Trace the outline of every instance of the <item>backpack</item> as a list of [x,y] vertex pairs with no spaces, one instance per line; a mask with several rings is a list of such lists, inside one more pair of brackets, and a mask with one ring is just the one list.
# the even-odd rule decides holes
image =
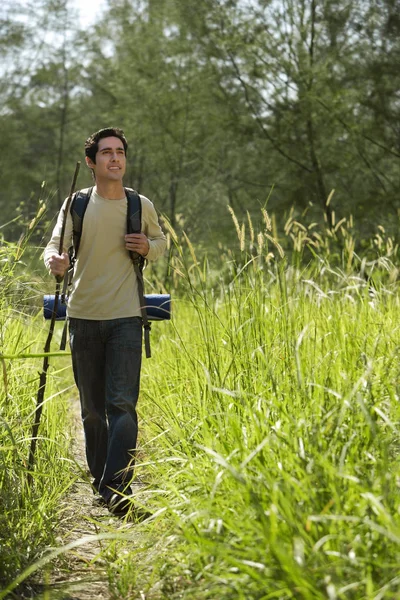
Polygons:
[[[85,192],[81,190],[75,193],[72,199],[70,210],[73,226],[73,244],[69,250],[70,258],[70,266],[68,270],[68,275],[64,280],[64,287],[62,295],[62,302],[66,295],[67,287],[71,285],[75,263],[79,249],[82,233],[84,216],[93,190],[92,186]],[[146,309],[146,302],[144,296],[144,286],[142,273],[145,262],[144,257],[137,252],[129,251],[130,255],[138,282],[138,289],[144,333],[145,349],[147,358],[151,357],[150,340],[150,335],[151,325],[149,322]],[[141,233],[141,219],[142,213],[141,200],[139,195],[135,190],[128,188],[124,188],[127,199],[127,233]],[[65,345],[66,329],[63,335],[63,340]]]
[[[70,212],[73,224],[73,243],[70,254],[70,260],[74,265],[78,253],[81,239],[84,216],[94,187],[90,187],[86,192],[80,191],[76,192],[72,200],[70,208]],[[127,211],[127,233],[141,233],[141,218],[142,214],[141,201],[139,194],[134,190],[129,188],[124,188],[127,199],[128,206]],[[130,255],[133,262],[138,264],[143,271],[145,260],[140,254],[130,251]]]

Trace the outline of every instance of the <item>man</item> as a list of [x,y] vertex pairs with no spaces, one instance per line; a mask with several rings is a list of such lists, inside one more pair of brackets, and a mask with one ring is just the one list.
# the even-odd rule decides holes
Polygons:
[[[139,392],[142,339],[142,325],[137,280],[129,252],[133,250],[149,260],[156,260],[165,251],[166,239],[160,227],[154,205],[145,197],[141,195],[142,215],[142,233],[127,234],[127,200],[123,185],[126,164],[127,142],[123,131],[117,128],[107,128],[94,133],[85,143],[85,160],[95,179],[95,184],[85,213],[81,238],[68,305],[69,332],[74,376],[79,391],[88,465],[93,478],[93,488],[100,494],[99,501],[107,506],[113,514],[126,514],[132,504],[129,500],[138,429],[136,407]],[[63,253],[58,255],[65,203],[44,254],[45,264],[53,276],[64,276],[69,264],[68,249],[71,245],[73,229],[71,214],[67,215]]]

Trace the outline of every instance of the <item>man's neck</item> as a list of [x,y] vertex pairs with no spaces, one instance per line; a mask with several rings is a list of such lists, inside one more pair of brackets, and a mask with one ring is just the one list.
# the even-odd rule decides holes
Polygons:
[[118,200],[124,198],[125,194],[123,185],[121,181],[114,182],[106,181],[96,181],[96,186],[97,192],[101,197],[112,200]]

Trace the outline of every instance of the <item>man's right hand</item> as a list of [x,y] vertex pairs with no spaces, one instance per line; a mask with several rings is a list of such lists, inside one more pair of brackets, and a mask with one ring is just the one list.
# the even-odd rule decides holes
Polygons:
[[50,273],[55,276],[59,276],[63,277],[70,264],[68,253],[63,253],[62,255],[56,254],[52,255],[49,259],[48,262]]

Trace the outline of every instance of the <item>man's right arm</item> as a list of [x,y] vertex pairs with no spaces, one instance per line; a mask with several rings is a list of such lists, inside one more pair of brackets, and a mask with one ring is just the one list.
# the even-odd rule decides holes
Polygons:
[[72,242],[72,219],[70,214],[68,212],[66,223],[63,245],[63,250],[61,255],[59,254],[61,234],[66,203],[65,201],[59,213],[56,224],[53,230],[51,238],[44,251],[44,260],[46,267],[51,274],[54,275],[64,276],[65,272],[69,266],[69,261],[68,250]]

